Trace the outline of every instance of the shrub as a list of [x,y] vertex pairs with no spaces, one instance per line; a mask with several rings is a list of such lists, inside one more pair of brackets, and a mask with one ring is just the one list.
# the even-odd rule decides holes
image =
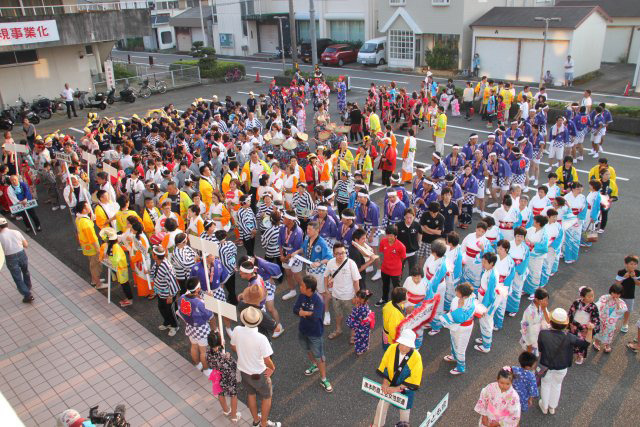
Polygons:
[[136,73],[129,70],[126,65],[119,63],[114,63],[113,65],[114,77],[115,79],[119,79],[135,77]]
[[[334,75],[329,75],[325,74],[324,77],[327,82],[337,82],[338,78],[338,76]],[[287,77],[293,78],[295,72],[293,68],[287,68],[283,74]],[[301,75],[307,80],[313,80],[313,73],[309,72],[301,71]]]
[[436,46],[431,50],[426,50],[425,52],[427,65],[434,69],[448,70],[457,68],[458,56],[458,48],[454,45],[439,45],[441,46]]
[[208,78],[213,79],[224,78],[227,72],[236,68],[240,69],[241,73],[245,76],[246,72],[245,65],[237,62],[227,61],[219,61],[215,60],[211,61],[210,58],[200,58],[202,59],[184,60],[180,60],[171,64],[170,69],[173,70],[186,66],[199,66],[202,78]]

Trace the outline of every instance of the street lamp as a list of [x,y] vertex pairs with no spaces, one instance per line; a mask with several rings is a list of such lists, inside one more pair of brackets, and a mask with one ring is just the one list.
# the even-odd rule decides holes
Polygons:
[[287,17],[279,16],[278,16],[273,17],[279,21],[280,35],[280,40],[281,50],[282,60],[283,72],[284,72],[286,67],[285,62],[285,50],[283,38],[283,30],[282,21],[288,18]]
[[544,73],[544,67],[545,57],[546,45],[548,34],[549,22],[560,22],[562,18],[558,17],[535,17],[534,20],[537,21],[545,21],[545,27],[543,43],[542,59],[541,64],[540,76],[539,85],[542,86],[543,79]]

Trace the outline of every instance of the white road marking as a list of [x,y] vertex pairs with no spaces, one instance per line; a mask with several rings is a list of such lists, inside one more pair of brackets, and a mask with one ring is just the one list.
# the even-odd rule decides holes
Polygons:
[[251,68],[255,69],[272,70],[278,71],[282,71],[282,68],[276,68],[262,67],[258,67],[252,66]]
[[83,132],[82,130],[72,127],[67,128],[76,132],[84,134],[84,130]]
[[[380,79],[374,79],[377,81],[390,82],[394,82],[400,84],[409,84],[408,82],[396,81]],[[356,79],[367,80],[371,81],[373,79],[370,77],[364,77],[348,76],[352,79]]]

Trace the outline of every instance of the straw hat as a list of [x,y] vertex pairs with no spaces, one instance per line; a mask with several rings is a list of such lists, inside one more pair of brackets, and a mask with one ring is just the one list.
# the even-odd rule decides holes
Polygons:
[[282,138],[274,138],[270,140],[271,145],[275,146],[282,145],[284,141],[284,139]]
[[241,294],[241,300],[250,305],[254,305],[259,306],[264,300],[265,296],[265,292],[261,285],[256,284],[248,286]]
[[266,133],[263,137],[264,140],[268,142],[272,139],[272,135],[270,133]]
[[261,322],[263,318],[262,311],[252,306],[249,306],[242,311],[240,315],[242,323],[247,327],[254,328],[258,326]]
[[291,150],[295,149],[298,145],[297,141],[295,139],[291,138],[288,138],[283,144],[283,148],[288,149],[286,150]]
[[302,141],[307,141],[308,139],[308,134],[302,132],[298,132],[297,134],[296,132],[296,138],[300,139]]
[[117,232],[114,228],[110,227],[105,227],[99,232],[99,236],[104,240],[117,240]]

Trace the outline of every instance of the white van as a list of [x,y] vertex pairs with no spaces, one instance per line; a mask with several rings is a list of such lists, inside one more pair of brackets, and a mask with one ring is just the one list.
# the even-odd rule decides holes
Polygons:
[[362,46],[359,51],[357,59],[357,63],[368,65],[381,65],[386,64],[386,37],[381,37],[366,41]]

